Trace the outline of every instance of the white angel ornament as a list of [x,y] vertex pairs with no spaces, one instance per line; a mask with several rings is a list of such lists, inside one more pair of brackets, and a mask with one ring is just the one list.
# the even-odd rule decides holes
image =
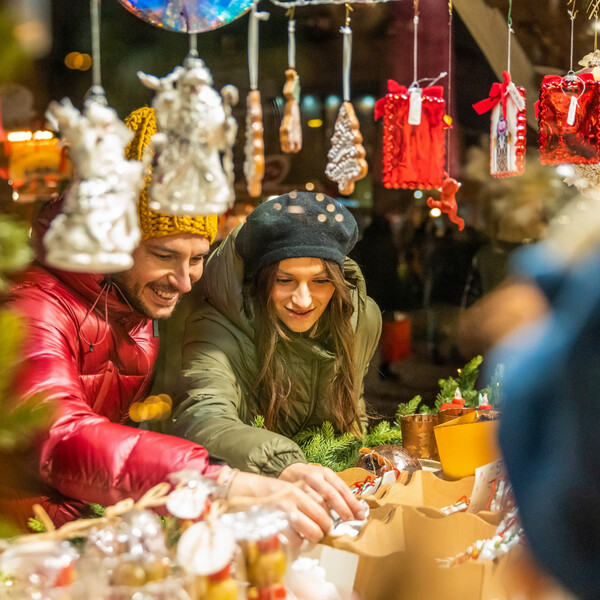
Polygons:
[[75,177],[65,193],[63,212],[53,220],[43,240],[46,250],[46,262],[51,266],[71,271],[109,273],[129,269],[133,264],[132,253],[141,238],[137,213],[137,199],[143,183],[143,163],[125,158],[125,149],[133,135],[114,110],[98,100],[87,100],[81,114],[67,97],[60,102],[51,102],[45,116],[69,146],[70,157],[75,167]]
[[223,87],[220,95],[212,87],[212,76],[202,60],[191,53],[181,66],[165,77],[159,78],[139,72],[138,75],[143,84],[156,92],[153,104],[156,114],[158,132],[152,138],[148,149],[154,153],[152,178],[149,190],[151,210],[178,215],[202,215],[223,214],[234,202],[233,146],[237,133],[237,124],[232,114],[232,106],[238,103],[238,89],[230,85]]

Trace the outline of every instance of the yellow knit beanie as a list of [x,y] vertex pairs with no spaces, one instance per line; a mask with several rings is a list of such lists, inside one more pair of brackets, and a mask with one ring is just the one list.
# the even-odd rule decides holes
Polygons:
[[[149,208],[148,188],[152,175],[148,175],[143,189],[140,194],[138,202],[138,212],[141,231],[143,240],[185,233],[197,234],[207,238],[210,244],[214,241],[218,226],[218,219],[216,215],[195,217],[168,215],[157,212]],[[126,125],[134,132],[134,137],[126,149],[126,158],[140,160],[153,134],[157,131],[154,109],[149,107],[143,107],[133,111],[125,120]]]

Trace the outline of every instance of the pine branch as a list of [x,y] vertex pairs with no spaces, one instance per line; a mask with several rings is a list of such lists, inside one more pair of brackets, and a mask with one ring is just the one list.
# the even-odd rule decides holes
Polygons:
[[264,425],[265,421],[264,416],[260,415],[256,415],[253,420],[251,424],[252,427],[257,428],[264,428]]
[[422,400],[422,396],[418,395],[406,403],[400,403],[397,408],[394,425],[399,426],[402,416],[412,415],[416,413],[418,407]]
[[31,529],[33,532],[38,533],[43,533],[47,530],[46,529],[44,525],[39,519],[32,517],[31,516],[28,520],[27,524],[30,530]]
[[92,514],[91,518],[100,518],[104,517],[105,511],[105,507],[99,504],[94,503],[90,503],[89,506],[91,510],[91,514]]

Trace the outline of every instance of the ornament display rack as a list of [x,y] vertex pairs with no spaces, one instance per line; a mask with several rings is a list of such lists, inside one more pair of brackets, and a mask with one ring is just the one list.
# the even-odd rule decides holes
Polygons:
[[335,4],[339,5],[352,4],[373,4],[393,2],[403,1],[401,0],[353,0],[352,2],[348,2],[345,0],[292,0],[288,1],[282,0],[270,0],[271,3],[277,6],[285,8],[290,8],[326,4]]

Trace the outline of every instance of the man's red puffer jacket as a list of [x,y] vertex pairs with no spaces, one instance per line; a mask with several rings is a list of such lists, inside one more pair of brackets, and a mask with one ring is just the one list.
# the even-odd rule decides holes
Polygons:
[[[207,473],[219,469],[208,465],[208,453],[204,448],[182,439],[139,429],[125,425],[132,403],[145,397],[149,389],[153,366],[158,352],[158,339],[152,336],[152,322],[131,308],[123,299],[115,285],[101,275],[52,271],[35,264],[21,278],[11,291],[8,307],[25,318],[26,332],[22,365],[16,384],[17,396],[26,398],[38,393],[56,404],[57,410],[50,428],[36,447],[37,475],[48,488],[41,502],[57,525],[77,517],[81,508],[90,502],[109,505],[128,497],[137,498],[154,485],[165,480],[168,474],[184,468],[194,469]],[[41,499],[31,495],[26,501],[21,494],[20,506],[28,506]]]

